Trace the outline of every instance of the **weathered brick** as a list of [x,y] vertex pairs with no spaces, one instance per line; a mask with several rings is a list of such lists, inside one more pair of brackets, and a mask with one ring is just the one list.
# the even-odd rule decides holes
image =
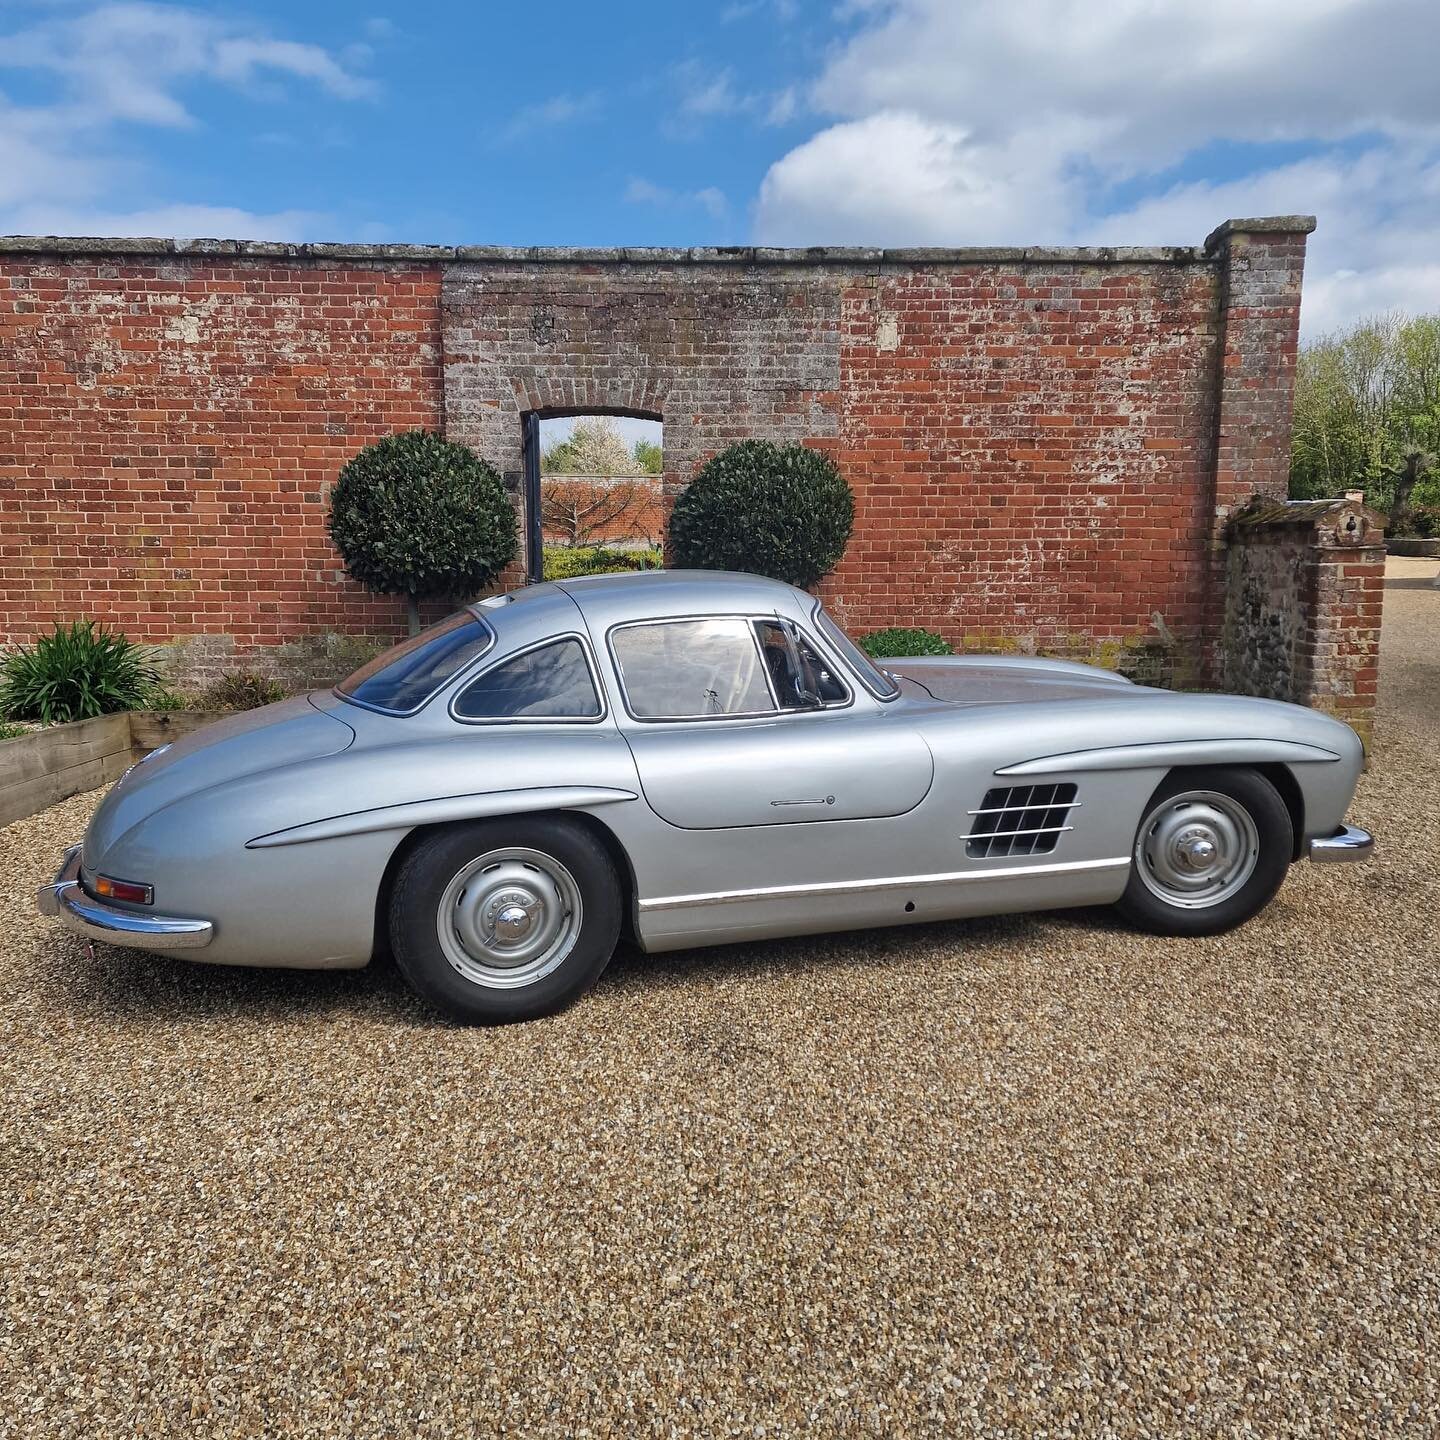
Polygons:
[[610,251],[82,242],[5,242],[0,268],[0,645],[77,614],[97,615],[148,641],[210,637],[193,651],[256,659],[303,635],[330,630],[392,637],[403,627],[401,604],[369,595],[347,580],[324,532],[327,491],[343,461],[364,443],[412,425],[441,426],[508,473],[518,472],[524,411],[608,409],[663,418],[667,500],[724,444],[753,436],[809,444],[833,454],[857,494],[856,537],[824,592],[854,628],[923,624],[959,643],[1093,654],[1161,625],[1194,655],[1212,648],[1221,626],[1220,526],[1242,499],[1283,489],[1304,224],[1234,221],[1199,249],[984,250]]

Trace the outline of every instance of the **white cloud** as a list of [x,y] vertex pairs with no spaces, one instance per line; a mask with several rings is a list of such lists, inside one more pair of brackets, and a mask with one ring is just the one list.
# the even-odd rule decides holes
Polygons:
[[[966,129],[923,119],[913,113],[889,111],[829,128],[787,154],[770,169],[761,187],[759,208],[762,242],[785,245],[828,244],[914,244],[1001,243],[1042,230],[1069,201],[1071,186],[1046,154],[1034,155],[1015,142],[1001,146],[979,142]],[[1026,183],[1015,183],[1021,170]]]
[[314,238],[309,228],[321,218],[299,210],[260,215],[238,209],[183,203],[130,211],[112,204],[111,195],[142,174],[118,146],[124,126],[192,127],[197,123],[182,95],[189,88],[217,83],[264,95],[264,87],[286,79],[312,85],[339,99],[352,100],[369,93],[371,84],[322,47],[274,38],[261,30],[178,6],[149,3],[111,3],[59,15],[0,36],[0,76],[19,70],[50,77],[55,93],[47,104],[15,105],[0,95],[0,230],[13,233],[174,234],[239,234],[269,238]]
[[724,218],[729,209],[727,197],[717,187],[709,186],[692,191],[682,191],[660,186],[640,177],[632,177],[628,182],[622,196],[627,203],[650,205],[662,208],[678,208],[699,207],[716,220]]
[[313,241],[336,238],[327,217],[319,212],[293,210],[261,214],[234,207],[178,204],[133,211],[110,211],[85,207],[72,208],[31,203],[13,211],[17,234],[122,237],[261,239],[269,241]]
[[[1152,0],[966,0],[850,0],[857,29],[830,57],[805,98],[835,123],[776,161],[763,181],[756,210],[756,237],[764,243],[1195,243],[1229,215],[1317,212],[1321,226],[1312,240],[1303,319],[1310,333],[1374,308],[1419,308],[1435,301],[1432,237],[1440,228],[1440,88],[1434,84],[1433,56],[1440,45],[1440,10],[1429,0],[1208,0],[1205,5],[1159,4]],[[1166,185],[1164,175],[1188,160],[1193,172],[1217,171],[1227,179]],[[1257,147],[1280,143],[1305,157],[1281,162]]]
[[712,73],[697,61],[689,60],[676,65],[670,72],[671,83],[678,96],[675,114],[665,124],[666,133],[673,138],[691,138],[700,133],[708,122],[720,118],[745,117],[764,125],[776,126],[788,123],[799,110],[799,95],[792,85],[770,94],[737,88],[734,70],[728,66]]
[[497,140],[504,142],[516,140],[539,129],[555,127],[596,114],[601,106],[602,98],[598,91],[577,95],[563,93],[521,108],[498,133]]

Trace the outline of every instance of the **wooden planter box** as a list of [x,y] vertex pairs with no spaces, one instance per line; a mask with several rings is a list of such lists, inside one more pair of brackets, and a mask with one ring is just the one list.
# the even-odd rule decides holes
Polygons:
[[220,718],[224,712],[130,712],[53,726],[0,743],[0,826],[23,819],[78,793],[113,783],[133,762],[157,747]]

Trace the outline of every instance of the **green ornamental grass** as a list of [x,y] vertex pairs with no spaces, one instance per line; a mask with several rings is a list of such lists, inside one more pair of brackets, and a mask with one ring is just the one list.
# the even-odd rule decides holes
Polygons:
[[76,621],[8,654],[0,664],[0,717],[57,724],[143,707],[161,682],[150,650],[92,621]]

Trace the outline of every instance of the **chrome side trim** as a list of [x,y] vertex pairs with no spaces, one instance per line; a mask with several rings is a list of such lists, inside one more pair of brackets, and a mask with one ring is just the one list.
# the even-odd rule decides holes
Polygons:
[[1299,742],[1253,738],[1149,743],[1088,749],[1035,758],[996,769],[996,776],[1070,774],[1079,771],[1107,771],[1161,768],[1180,765],[1237,764],[1266,762],[1303,763],[1334,763],[1341,758],[1336,752]]
[[1041,804],[1009,805],[970,810],[965,813],[970,816],[1013,813],[1019,810],[1055,809],[1060,808],[1073,809],[1082,807],[1083,802],[1076,800],[1067,802],[1057,802],[1047,805]]
[[1003,880],[1084,871],[1128,868],[1131,862],[1128,856],[1119,858],[1063,862],[985,870],[971,870],[858,881],[822,882],[810,885],[770,887],[663,897],[638,901],[638,910],[645,912],[754,901],[800,899],[995,880]]
[[89,940],[150,950],[169,950],[201,948],[209,944],[213,936],[213,924],[209,921],[154,915],[140,915],[113,907],[86,895],[79,882],[81,846],[73,846],[66,851],[64,861],[53,882],[39,889],[36,902],[41,914],[59,919],[67,928]]
[[1312,838],[1307,846],[1309,858],[1315,863],[1339,863],[1365,860],[1373,853],[1375,841],[1372,835],[1360,828],[1343,825],[1332,835]]
[[577,809],[638,799],[637,792],[615,788],[591,787],[540,787],[531,789],[502,791],[442,797],[343,814],[257,836],[246,842],[246,849],[293,845],[339,837],[455,821],[559,809]]

